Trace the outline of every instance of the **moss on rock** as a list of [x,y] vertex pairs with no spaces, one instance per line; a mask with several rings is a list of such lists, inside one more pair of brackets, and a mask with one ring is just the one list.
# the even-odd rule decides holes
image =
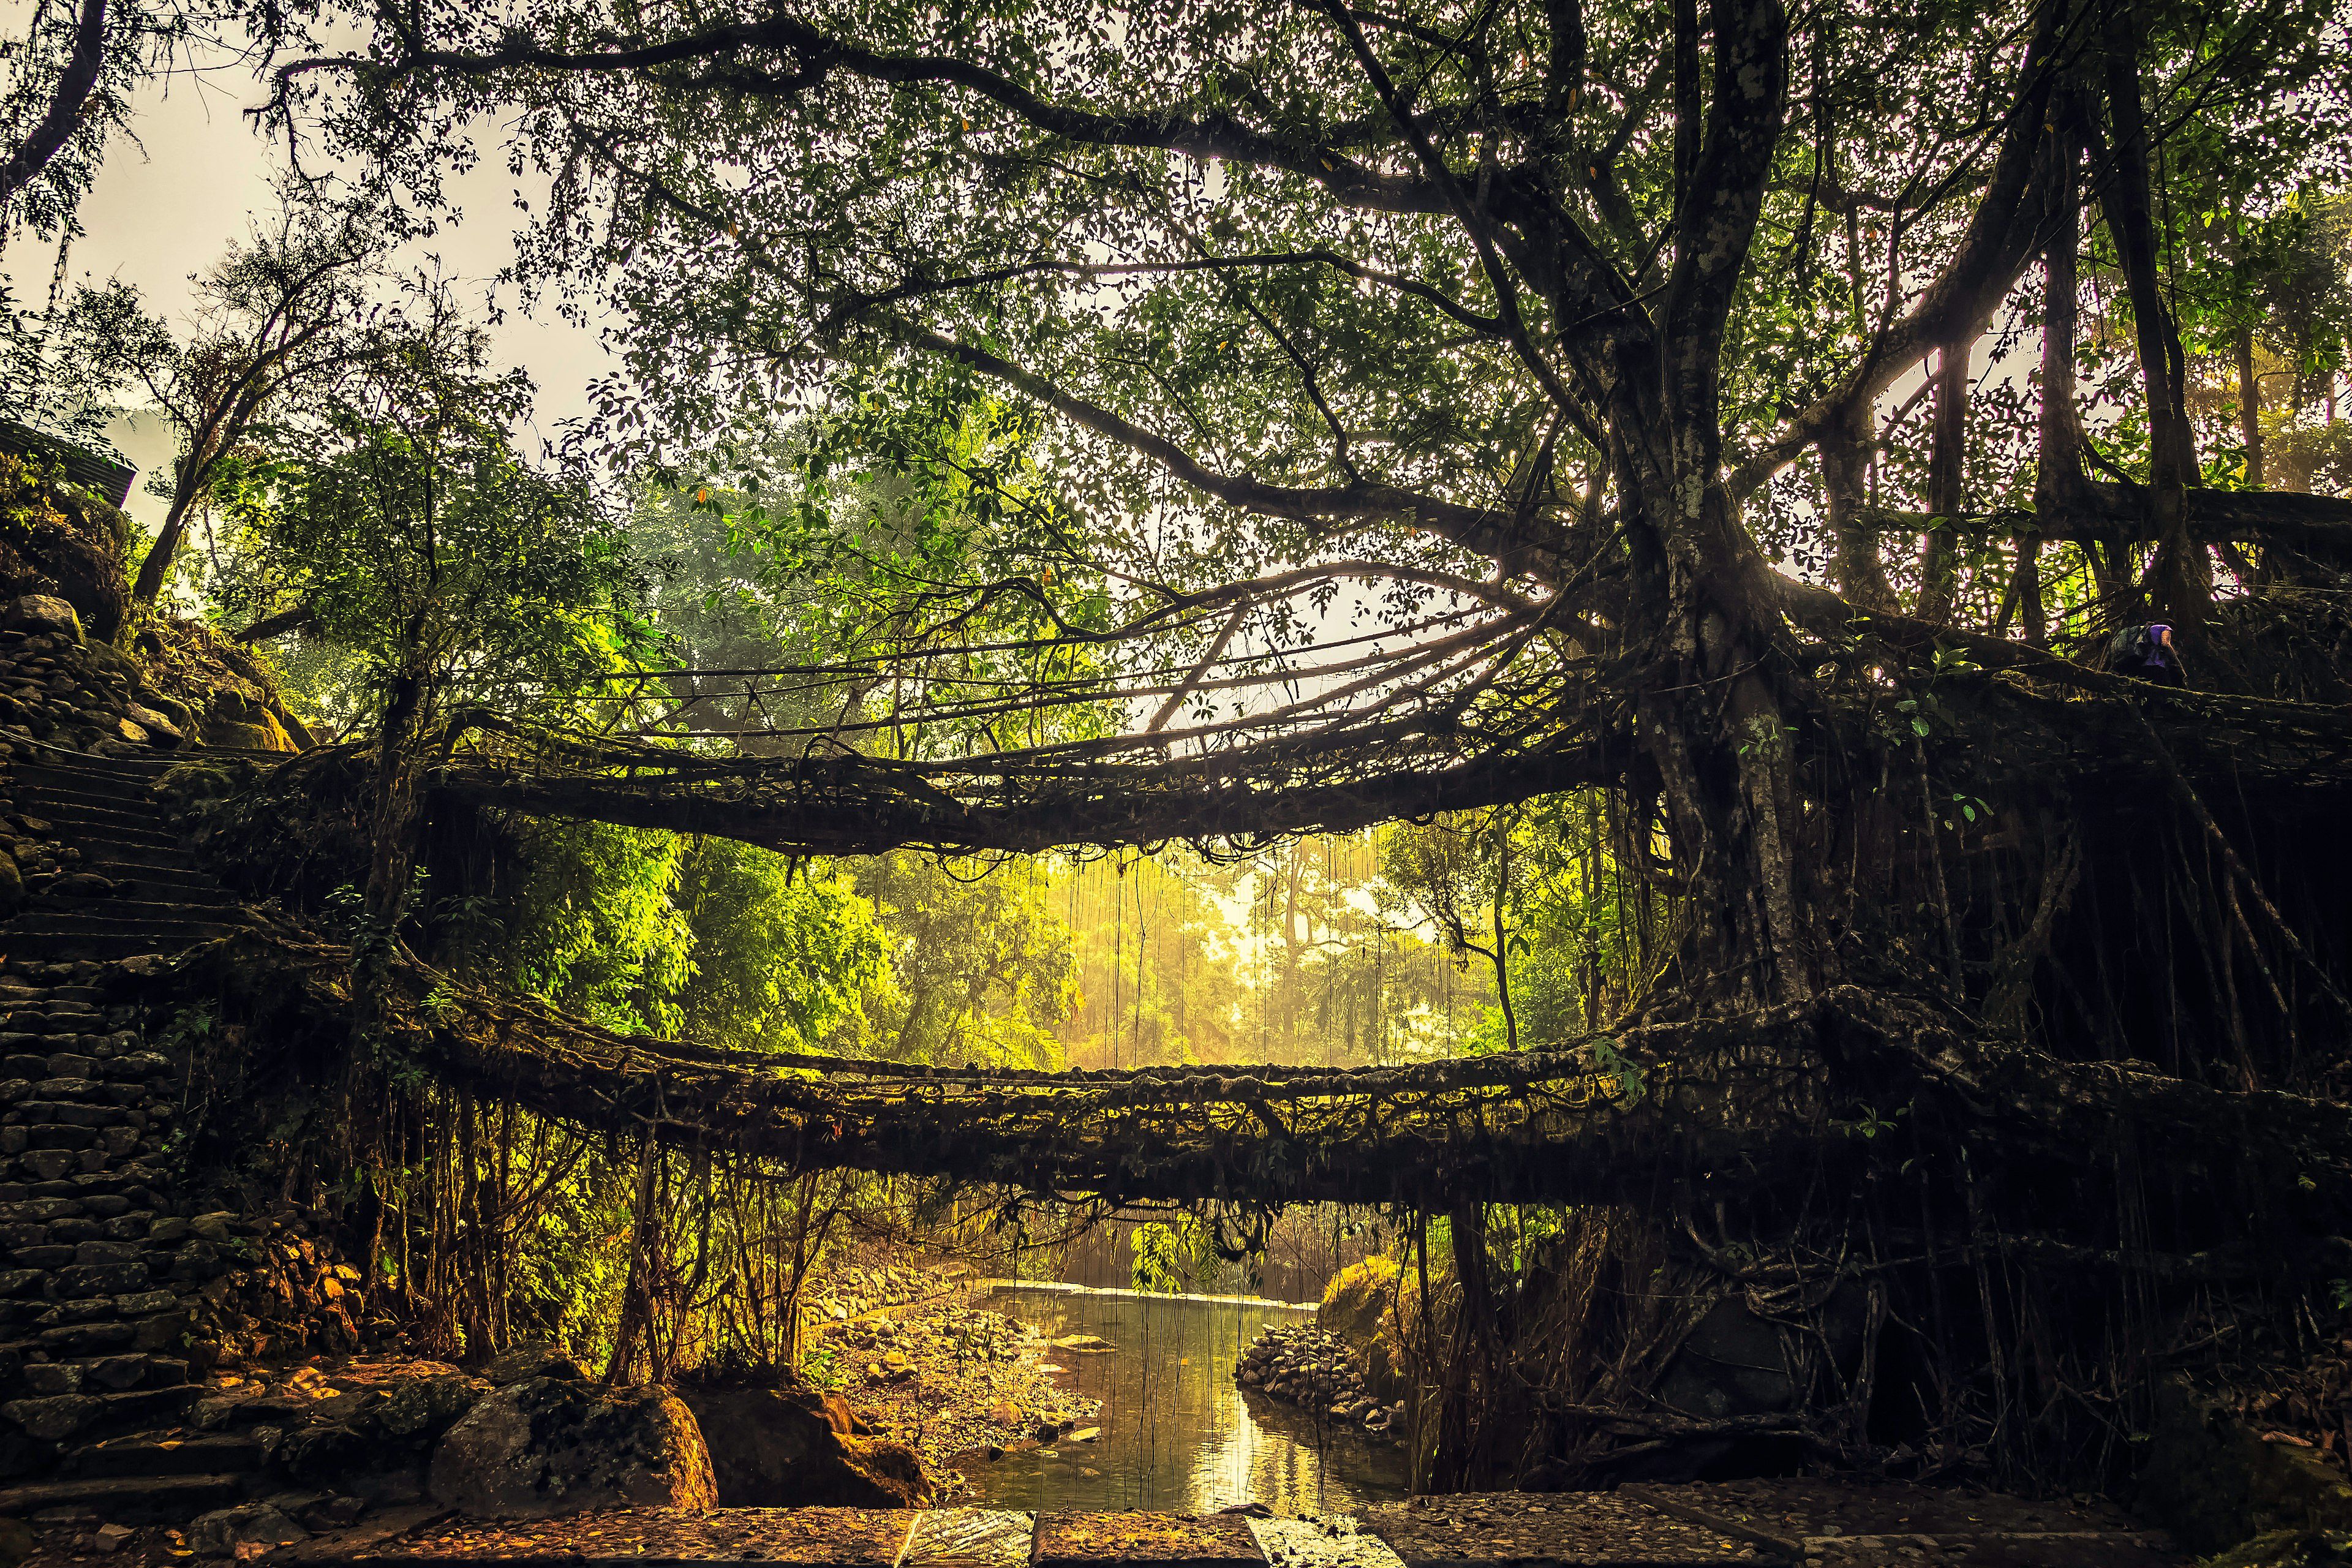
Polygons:
[[[2326,1532],[2352,1532],[2352,1488],[2314,1451],[2293,1444],[2266,1441],[2233,1415],[2196,1392],[2184,1379],[2168,1379],[2158,1392],[2156,1416],[2136,1482],[2136,1510],[2160,1524],[2189,1549],[2210,1554],[2282,1536],[2288,1542]],[[2337,1559],[2247,1558],[2248,1564]]]
[[1419,1299],[1395,1260],[1375,1255],[1349,1267],[1332,1279],[1317,1310],[1318,1326],[1339,1337],[1359,1351],[1366,1389],[1385,1405],[1407,1396],[1409,1390],[1402,1345],[1394,1316],[1400,1303]]

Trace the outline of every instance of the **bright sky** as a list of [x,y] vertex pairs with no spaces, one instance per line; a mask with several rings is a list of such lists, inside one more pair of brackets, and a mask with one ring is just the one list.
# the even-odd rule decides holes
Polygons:
[[[283,163],[282,152],[258,137],[239,112],[264,94],[241,63],[199,68],[149,85],[139,106],[135,143],[117,138],[81,214],[86,231],[68,253],[69,284],[119,279],[139,288],[151,308],[177,322],[188,307],[188,278],[218,258],[257,215],[275,210],[271,179]],[[543,306],[535,320],[510,312],[494,333],[500,357],[529,371],[540,385],[538,425],[542,433],[586,410],[585,387],[613,367],[594,331],[574,327]],[[413,265],[437,255],[446,274],[486,289],[510,255],[515,185],[494,150],[472,174],[450,186],[464,219],[401,259]],[[144,475],[173,457],[173,440],[152,421],[112,431],[117,445],[143,470],[129,510],[152,528],[163,504],[144,493]],[[0,264],[14,279],[20,299],[36,307],[47,298],[57,248],[26,236],[0,252]],[[0,33],[21,33],[20,4],[0,4]]]

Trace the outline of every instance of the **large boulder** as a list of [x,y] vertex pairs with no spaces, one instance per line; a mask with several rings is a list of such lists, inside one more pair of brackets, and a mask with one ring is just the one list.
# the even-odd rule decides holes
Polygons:
[[1418,1314],[1418,1282],[1403,1277],[1397,1262],[1374,1255],[1344,1268],[1329,1281],[1317,1313],[1316,1325],[1347,1342],[1358,1353],[1367,1390],[1384,1404],[1412,1397],[1414,1382],[1407,1373],[1402,1340],[1398,1331],[1397,1313]]
[[855,1437],[846,1406],[808,1389],[688,1389],[681,1395],[692,1410],[709,1451],[719,1507],[833,1506],[872,1509],[923,1507],[931,1500],[931,1487],[913,1452],[900,1444]]
[[132,531],[128,517],[106,500],[70,483],[62,483],[47,460],[0,453],[0,600],[20,594],[53,597],[76,608],[81,624],[99,638],[111,638],[122,626],[131,602],[124,562]]
[[119,631],[129,611],[131,594],[120,552],[107,542],[66,528],[37,530],[35,548],[58,597],[74,607],[93,637],[110,641]]
[[1328,1282],[1316,1315],[1317,1326],[1360,1347],[1368,1344],[1382,1330],[1383,1322],[1398,1295],[1400,1265],[1387,1258],[1374,1254],[1339,1271]]
[[405,1378],[391,1390],[383,1404],[373,1412],[373,1426],[386,1437],[412,1441],[436,1439],[478,1404],[489,1390],[484,1381],[446,1370],[437,1374]]
[[[2198,1553],[2214,1552],[2270,1532],[2352,1532],[2352,1489],[2317,1451],[2260,1434],[2231,1412],[2175,1376],[2158,1386],[2152,1427],[2140,1449],[2132,1502],[2136,1510],[2170,1532],[2183,1546]],[[2244,1561],[2262,1561],[2261,1553],[2252,1553]]]
[[301,749],[269,705],[226,688],[214,693],[211,706],[199,729],[200,739],[205,745],[253,751],[291,752]]
[[607,1507],[639,1506],[706,1510],[718,1505],[709,1454],[691,1411],[662,1389],[607,1389],[572,1380],[535,1377],[488,1394],[448,1430],[433,1455],[428,1482],[434,1500],[471,1516],[499,1518],[541,1517]]
[[1690,1331],[1661,1378],[1656,1395],[1669,1409],[1708,1419],[1782,1413],[1795,1406],[1801,1392],[1781,1326],[1749,1310],[1738,1297],[1723,1297]]
[[0,630],[16,631],[29,634],[60,636],[76,644],[83,640],[82,626],[74,605],[60,597],[43,594],[21,594],[0,610]]
[[530,1342],[514,1346],[494,1357],[483,1373],[486,1380],[493,1387],[503,1387],[533,1378],[551,1378],[572,1381],[584,1381],[585,1372],[563,1347],[551,1342]]

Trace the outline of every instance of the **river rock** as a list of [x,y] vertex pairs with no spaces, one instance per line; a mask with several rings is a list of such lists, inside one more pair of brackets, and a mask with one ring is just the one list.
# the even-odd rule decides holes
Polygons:
[[718,1505],[709,1452],[691,1411],[675,1396],[660,1389],[605,1390],[572,1379],[533,1378],[492,1392],[450,1428],[433,1455],[429,1484],[434,1500],[474,1516],[504,1518],[540,1517],[607,1507],[708,1509]]
[[189,1526],[184,1536],[189,1548],[200,1555],[219,1557],[243,1557],[308,1540],[309,1532],[268,1504],[251,1504],[200,1515]]
[[807,1388],[688,1389],[681,1394],[698,1424],[709,1450],[719,1507],[831,1506],[872,1509],[916,1508],[929,1504],[932,1489],[914,1453],[898,1443],[855,1438],[846,1407]]
[[1317,1326],[1269,1326],[1244,1352],[1234,1373],[1235,1383],[1271,1397],[1290,1402],[1330,1419],[1356,1425],[1375,1434],[1388,1431],[1403,1415],[1402,1406],[1386,1402],[1368,1388],[1363,1367],[1350,1346],[1336,1335]]

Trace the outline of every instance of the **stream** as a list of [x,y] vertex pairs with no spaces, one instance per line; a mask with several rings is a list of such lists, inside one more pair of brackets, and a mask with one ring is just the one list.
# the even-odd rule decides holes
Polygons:
[[1058,1383],[1076,1394],[1101,1401],[1098,1438],[959,1461],[973,1485],[968,1502],[989,1507],[1202,1511],[1257,1500],[1283,1513],[1348,1513],[1368,1502],[1402,1498],[1407,1486],[1402,1449],[1315,1419],[1304,1411],[1236,1386],[1231,1374],[1238,1356],[1265,1325],[1306,1321],[1312,1310],[1276,1302],[1222,1298],[1154,1297],[1060,1286],[999,1285],[980,1305],[1035,1327],[1049,1339],[1094,1334],[1117,1347],[1107,1352],[1049,1352]]

